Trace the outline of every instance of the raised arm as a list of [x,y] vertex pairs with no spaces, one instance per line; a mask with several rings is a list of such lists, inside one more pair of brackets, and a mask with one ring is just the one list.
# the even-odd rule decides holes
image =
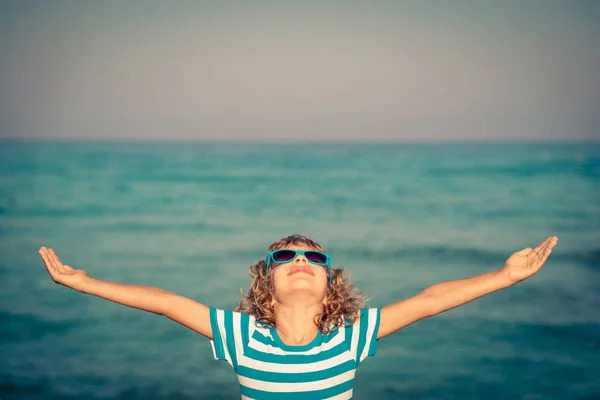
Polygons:
[[148,286],[129,284],[123,284],[105,281],[89,277],[85,271],[75,269],[62,263],[54,251],[49,248],[41,247],[39,252],[50,275],[55,282],[83,293],[94,295],[123,305],[165,316],[174,321],[212,339],[209,310],[207,306],[188,298],[171,293],[162,289]]
[[557,244],[558,238],[554,236],[548,238],[534,249],[526,248],[511,255],[501,269],[469,278],[442,282],[431,286],[414,296],[382,308],[378,338],[386,336],[419,320],[436,315],[467,303],[488,294],[515,284],[535,274],[543,265],[550,254],[553,247]]

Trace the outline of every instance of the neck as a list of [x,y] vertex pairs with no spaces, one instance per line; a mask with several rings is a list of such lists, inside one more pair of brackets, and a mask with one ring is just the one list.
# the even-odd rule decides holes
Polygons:
[[276,320],[276,328],[281,340],[288,345],[304,345],[309,343],[316,337],[318,330],[318,326],[314,322],[317,315],[322,312],[321,304],[305,305],[286,305],[279,303],[274,308]]

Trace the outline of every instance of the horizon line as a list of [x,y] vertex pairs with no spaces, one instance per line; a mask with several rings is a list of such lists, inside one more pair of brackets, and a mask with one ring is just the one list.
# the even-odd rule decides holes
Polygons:
[[469,138],[419,139],[415,138],[405,139],[381,138],[383,139],[371,138],[366,139],[346,138],[333,139],[297,138],[289,139],[267,138],[244,139],[240,138],[129,138],[85,138],[49,137],[45,138],[35,137],[0,137],[0,142],[51,142],[55,143],[64,142],[113,143],[219,143],[230,144],[234,143],[245,144],[284,144],[288,143],[353,144],[367,144],[420,143],[424,144],[463,143],[600,143],[600,138],[482,138]]

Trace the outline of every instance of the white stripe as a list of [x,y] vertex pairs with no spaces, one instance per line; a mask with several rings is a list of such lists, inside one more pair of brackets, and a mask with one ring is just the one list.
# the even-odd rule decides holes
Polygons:
[[273,339],[273,338],[270,331],[270,328],[259,326],[257,327],[255,324],[255,328],[254,330],[259,332],[263,336],[270,338],[272,341]]
[[256,324],[256,319],[253,315],[249,315],[249,316],[248,337],[250,338],[253,336],[254,332],[257,328],[255,324]]
[[225,327],[224,322],[224,311],[222,310],[217,310],[217,322],[221,335],[224,351],[225,358],[228,363],[233,366],[229,352],[227,346],[227,341],[226,343],[227,336]]
[[299,364],[287,364],[283,365],[279,363],[274,363],[256,360],[245,356],[242,353],[238,359],[238,365],[248,367],[256,370],[268,372],[293,373],[302,373],[320,371],[335,367],[353,359],[353,357],[346,350],[344,352],[332,358],[319,361]]
[[360,314],[353,326],[352,340],[350,348],[351,354],[353,355],[354,359],[356,359],[357,351],[358,341],[360,334]]
[[350,389],[350,390],[332,397],[325,399],[323,400],[347,400],[352,398],[353,393],[353,389]]
[[376,317],[377,309],[369,309],[367,314],[368,318],[368,328],[366,334],[365,346],[364,347],[361,356],[360,361],[362,361],[368,356],[368,352],[373,339],[374,331],[376,323]]
[[234,341],[235,347],[234,352],[235,350],[237,358],[239,361],[239,356],[243,354],[243,347],[241,335],[241,314],[237,312],[233,312],[233,323]]
[[243,395],[241,396],[241,400],[255,400],[251,398]]
[[327,389],[343,383],[353,379],[355,374],[355,369],[345,372],[334,377],[316,381],[296,383],[283,383],[262,381],[248,378],[238,375],[238,377],[240,384],[246,387],[257,390],[280,393],[312,391]]
[[292,354],[297,355],[312,355],[317,354],[321,352],[329,350],[333,348],[342,343],[343,343],[345,335],[342,329],[336,336],[328,342],[312,348],[306,351],[290,352],[284,350],[278,347],[275,347],[269,344],[265,344],[256,340],[250,340],[249,347],[257,351],[264,353],[279,355],[288,355]]
[[211,348],[212,346],[213,356],[215,360],[218,360],[216,349],[215,345],[214,340],[210,340]]

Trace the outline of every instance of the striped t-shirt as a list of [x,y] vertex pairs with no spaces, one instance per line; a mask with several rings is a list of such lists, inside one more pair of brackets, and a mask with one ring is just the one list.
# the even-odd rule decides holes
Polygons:
[[342,327],[324,336],[319,331],[313,341],[307,345],[295,346],[286,345],[278,336],[276,329],[255,324],[255,318],[249,314],[210,308],[210,318],[213,336],[211,343],[215,359],[227,361],[235,370],[240,384],[242,399],[352,399],[354,377],[357,366],[368,356],[375,355],[378,343],[377,336],[379,326],[380,312],[378,308],[364,309],[353,326]]

